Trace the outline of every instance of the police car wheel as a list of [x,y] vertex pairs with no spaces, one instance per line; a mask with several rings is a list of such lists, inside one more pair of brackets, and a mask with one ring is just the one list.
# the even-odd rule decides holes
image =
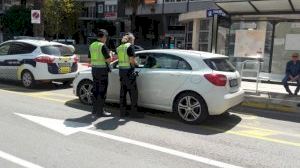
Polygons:
[[21,78],[23,86],[27,88],[33,88],[35,83],[35,80],[31,72],[30,72],[26,70],[26,71],[23,72]]
[[183,122],[190,124],[199,124],[205,121],[208,116],[208,112],[206,104],[204,100],[201,96],[196,93],[192,92],[186,92],[181,94],[177,97],[177,98],[174,103],[174,107],[173,108]]
[[93,89],[93,85],[92,81],[88,80],[85,80],[79,83],[78,88],[77,88],[79,100],[84,104],[88,105],[92,105],[93,103],[93,95],[92,91]]

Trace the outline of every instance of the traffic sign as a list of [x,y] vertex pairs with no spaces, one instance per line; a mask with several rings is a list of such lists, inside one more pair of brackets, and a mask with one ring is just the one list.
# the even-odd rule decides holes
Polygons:
[[31,23],[34,24],[40,24],[41,20],[41,15],[40,10],[31,10]]
[[219,9],[208,9],[207,12],[207,17],[213,17],[215,15],[222,16],[226,16],[226,15],[223,10]]

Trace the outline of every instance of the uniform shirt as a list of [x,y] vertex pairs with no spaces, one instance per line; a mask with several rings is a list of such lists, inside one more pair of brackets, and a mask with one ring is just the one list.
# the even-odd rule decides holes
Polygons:
[[[103,45],[102,50],[103,51],[101,51],[105,59],[109,59],[110,57],[110,51],[106,45]],[[88,57],[89,58],[91,58],[91,55],[89,50]]]
[[129,57],[135,57],[136,55],[135,54],[134,45],[130,45],[127,50],[127,53]]
[[300,61],[297,61],[297,62],[295,65],[293,61],[289,61],[287,64],[286,69],[286,74],[289,75],[293,76],[294,77],[298,75],[300,75]]

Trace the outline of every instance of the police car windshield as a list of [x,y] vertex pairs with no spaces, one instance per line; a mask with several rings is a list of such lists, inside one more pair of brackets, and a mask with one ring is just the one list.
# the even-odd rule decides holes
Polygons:
[[47,46],[42,46],[41,49],[44,54],[58,56],[72,56],[74,53],[74,51],[72,51],[71,47],[64,46],[60,45],[51,45]]

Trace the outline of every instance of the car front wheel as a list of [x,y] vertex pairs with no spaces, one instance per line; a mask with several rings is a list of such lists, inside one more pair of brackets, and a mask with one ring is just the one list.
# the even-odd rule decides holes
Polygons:
[[85,80],[81,82],[80,83],[78,86],[78,90],[77,88],[79,100],[84,104],[88,105],[92,105],[93,101],[93,94],[92,89],[93,91],[93,85],[92,81],[86,80]]
[[199,124],[205,121],[208,115],[208,112],[207,107],[205,102],[201,96],[193,92],[185,92],[177,97],[174,104],[174,110],[178,115],[180,118],[180,119],[189,124]]
[[35,80],[31,72],[30,72],[26,70],[26,71],[23,72],[21,77],[22,83],[25,88],[33,88],[35,84]]

